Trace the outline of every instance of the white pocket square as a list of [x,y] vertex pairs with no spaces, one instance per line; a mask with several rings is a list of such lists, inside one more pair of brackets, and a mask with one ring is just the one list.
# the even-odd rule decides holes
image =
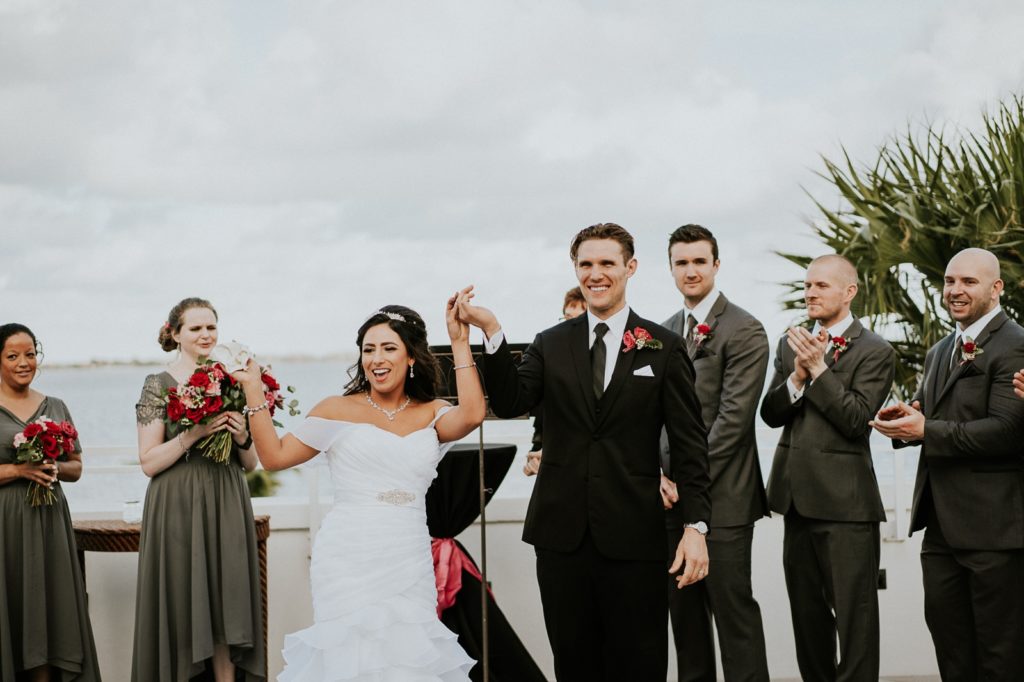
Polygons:
[[640,376],[653,377],[654,375],[653,371],[650,365],[647,365],[637,369],[633,372],[634,376]]

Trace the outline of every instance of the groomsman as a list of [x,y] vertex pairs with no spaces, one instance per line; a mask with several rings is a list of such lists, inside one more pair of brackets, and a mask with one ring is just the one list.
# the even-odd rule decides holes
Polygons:
[[[684,225],[670,234],[668,251],[671,273],[683,300],[683,308],[663,324],[683,336],[696,373],[696,387],[708,436],[712,510],[707,545],[712,569],[705,580],[680,590],[669,580],[669,608],[678,662],[678,680],[715,682],[716,670],[712,616],[718,633],[726,681],[769,680],[761,612],[751,588],[751,550],[755,520],[769,515],[754,433],[757,408],[765,380],[769,356],[768,338],[759,320],[729,301],[714,283],[720,264],[717,240],[710,231],[699,225]],[[675,548],[684,529],[668,517],[669,548]],[[662,484],[666,507],[670,507],[676,497],[675,485],[663,475]],[[663,470],[668,471],[668,449],[663,452]]]
[[813,328],[791,327],[780,342],[775,359],[775,373],[761,407],[761,416],[770,427],[784,427],[773,461],[767,490],[771,510],[785,515],[783,561],[795,637],[797,660],[803,681],[877,681],[879,673],[879,617],[877,591],[880,545],[879,524],[885,517],[871,457],[869,421],[890,393],[894,376],[894,350],[884,339],[864,328],[849,310],[858,289],[856,270],[848,260],[835,254],[814,259],[805,273],[804,297]]
[[659,492],[661,429],[668,430],[670,474],[679,484],[679,502],[668,512],[686,527],[670,571],[682,571],[677,580],[683,586],[706,577],[708,563],[704,534],[710,513],[706,435],[695,390],[693,369],[680,336],[636,314],[626,305],[626,286],[637,267],[632,236],[619,225],[604,223],[581,230],[571,243],[570,254],[589,312],[539,333],[516,366],[497,318],[489,310],[466,303],[459,308],[459,318],[485,331],[484,380],[494,412],[505,419],[525,414],[543,400],[543,456],[524,524],[523,540],[535,546],[538,578],[546,628],[553,651],[556,677],[561,682],[664,682],[667,671],[667,597],[665,587],[665,512]]
[[998,260],[987,250],[971,248],[954,255],[945,271],[943,298],[957,328],[927,352],[923,377],[911,407],[903,403],[880,412],[872,426],[893,439],[896,447],[921,444],[910,531],[925,529],[921,553],[925,598],[925,614],[943,680],[1024,680],[1024,430],[1024,403],[1013,396],[1012,374],[1024,366],[1024,330],[1001,310],[998,299],[1003,289]]

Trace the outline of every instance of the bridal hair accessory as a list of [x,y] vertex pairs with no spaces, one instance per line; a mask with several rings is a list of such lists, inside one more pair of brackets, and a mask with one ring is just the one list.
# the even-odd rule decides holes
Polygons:
[[393,320],[399,321],[404,323],[407,322],[406,318],[402,315],[398,313],[386,311],[378,310],[373,313],[366,319],[369,319],[379,315],[385,316]]
[[394,410],[388,410],[380,406],[373,400],[368,391],[366,394],[366,399],[370,406],[383,413],[387,417],[388,421],[394,421],[397,414],[403,411],[411,403],[411,398],[407,396],[403,404]]

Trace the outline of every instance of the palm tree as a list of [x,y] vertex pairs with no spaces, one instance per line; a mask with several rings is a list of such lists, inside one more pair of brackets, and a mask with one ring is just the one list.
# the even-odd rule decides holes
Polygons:
[[[951,330],[951,321],[941,302],[944,270],[949,259],[961,249],[972,246],[989,249],[1000,259],[1005,289],[1001,304],[1010,317],[1018,321],[1024,316],[1024,257],[1020,248],[1024,238],[1024,97],[1016,96],[984,116],[981,132],[956,131],[952,134],[930,124],[892,139],[881,148],[872,166],[858,166],[844,150],[841,164],[823,157],[825,171],[820,175],[838,190],[840,207],[832,211],[821,200],[813,199],[820,215],[810,223],[814,232],[828,247],[852,260],[859,273],[860,285],[854,312],[891,341],[899,354],[894,394],[904,398],[913,394],[922,369],[926,350]],[[787,309],[802,307],[802,283],[791,283],[793,294],[783,303]],[[796,254],[777,254],[805,268],[812,258]]]

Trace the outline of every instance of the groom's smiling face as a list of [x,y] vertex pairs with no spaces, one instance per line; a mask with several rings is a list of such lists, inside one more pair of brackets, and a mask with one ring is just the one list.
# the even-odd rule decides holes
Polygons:
[[637,262],[634,257],[626,261],[622,246],[618,241],[611,239],[591,239],[581,243],[576,256],[575,269],[578,281],[588,305],[588,309],[598,317],[604,319],[622,309],[625,304],[625,293],[627,281],[636,272]]

